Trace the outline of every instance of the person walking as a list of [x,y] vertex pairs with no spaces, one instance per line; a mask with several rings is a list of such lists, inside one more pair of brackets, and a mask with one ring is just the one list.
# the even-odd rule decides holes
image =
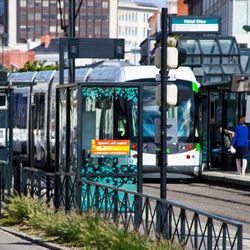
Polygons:
[[232,140],[232,145],[235,147],[236,151],[236,165],[238,174],[246,175],[245,174],[246,169],[247,165],[247,161],[249,152],[248,146],[249,147],[248,143],[249,133],[249,129],[247,125],[245,123],[245,117],[240,117],[239,122],[239,123],[236,127],[233,139]]

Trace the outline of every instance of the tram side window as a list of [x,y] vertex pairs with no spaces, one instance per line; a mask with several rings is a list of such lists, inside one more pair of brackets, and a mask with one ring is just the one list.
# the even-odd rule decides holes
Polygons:
[[117,118],[117,130],[118,134],[117,138],[120,139],[131,139],[133,142],[136,136],[136,119],[137,119],[136,115],[136,111],[135,107],[133,103],[125,100],[120,100],[120,102],[116,102],[115,105],[115,121]]
[[35,108],[34,121],[37,129],[42,130],[44,129],[45,117],[45,94],[43,93],[38,93],[40,94],[35,94],[35,99],[34,97],[35,104]]
[[28,98],[22,93],[14,93],[13,96],[13,109],[12,107],[13,113],[13,127],[16,128],[26,128],[27,114],[27,106]]

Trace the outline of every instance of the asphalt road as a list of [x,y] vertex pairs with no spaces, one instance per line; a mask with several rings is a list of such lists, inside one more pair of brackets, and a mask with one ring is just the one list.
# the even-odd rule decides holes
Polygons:
[[[238,189],[234,186],[219,185],[214,183],[167,183],[167,198],[170,200],[179,202],[191,207],[222,216],[242,222],[243,224],[244,233],[250,234],[250,188],[247,190]],[[144,183],[143,192],[152,195],[159,197],[160,193],[160,183]]]

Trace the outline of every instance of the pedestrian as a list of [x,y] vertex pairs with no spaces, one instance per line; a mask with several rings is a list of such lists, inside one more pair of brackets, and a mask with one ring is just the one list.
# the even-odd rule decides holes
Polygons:
[[[223,135],[225,149],[228,150],[231,144],[231,141],[234,135],[234,132],[228,129],[224,129],[224,135],[223,133],[224,137]],[[218,130],[221,135],[223,131],[223,129],[221,125],[218,125]]]
[[249,129],[247,125],[245,123],[245,117],[240,117],[239,122],[239,123],[236,127],[233,139],[232,140],[232,145],[235,147],[236,151],[236,165],[238,174],[246,175],[245,174],[246,169],[247,165],[247,161],[249,152],[249,145],[248,141],[249,135]]
[[[228,129],[223,129],[222,125],[218,125],[217,128],[220,135],[224,134],[223,135],[223,139],[224,147],[223,147],[221,142],[217,142],[216,145],[216,147],[212,149],[212,165],[215,167],[221,167],[221,155],[227,153],[229,150],[231,145],[231,141],[234,135],[234,132]],[[222,147],[223,149],[222,151]]]

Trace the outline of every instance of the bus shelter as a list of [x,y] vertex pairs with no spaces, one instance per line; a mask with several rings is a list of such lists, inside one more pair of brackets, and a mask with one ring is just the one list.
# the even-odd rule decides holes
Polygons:
[[[59,207],[62,201],[61,196],[65,196],[66,209],[71,206],[71,201],[76,197],[77,206],[84,210],[88,208],[87,199],[91,194],[91,190],[87,190],[83,180],[88,180],[121,188],[137,191],[142,193],[142,131],[143,127],[142,120],[142,96],[143,88],[142,83],[99,83],[91,82],[87,83],[82,83],[58,85],[56,91],[56,171],[60,174],[57,179],[58,186],[65,185],[65,186],[56,190],[65,190],[55,195]],[[111,205],[105,204],[107,210]],[[104,195],[101,191],[99,195]]]
[[203,134],[202,138],[203,156],[203,161],[206,162],[208,168],[216,168],[232,170],[236,169],[234,156],[229,153],[224,142],[225,134],[223,129],[221,134],[218,127],[220,126],[225,129],[234,130],[238,122],[240,116],[245,116],[246,112],[246,93],[241,93],[233,91],[231,87],[234,79],[234,75],[249,75],[249,59],[246,52],[241,51],[236,41],[235,37],[213,36],[201,36],[191,37],[183,36],[178,39],[178,46],[185,49],[187,53],[187,57],[185,65],[191,67],[197,79],[201,83],[202,95],[202,128]]

